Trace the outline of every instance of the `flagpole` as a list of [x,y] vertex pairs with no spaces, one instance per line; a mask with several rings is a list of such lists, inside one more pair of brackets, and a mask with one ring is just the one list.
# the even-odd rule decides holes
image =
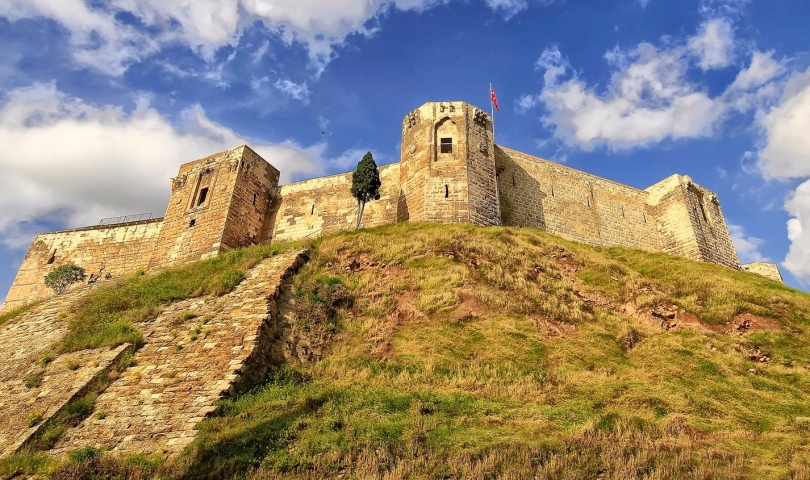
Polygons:
[[492,84],[490,84],[490,93],[491,114],[493,129],[493,145],[495,141],[495,126],[494,107],[494,103],[492,99],[492,94],[493,90],[492,88]]

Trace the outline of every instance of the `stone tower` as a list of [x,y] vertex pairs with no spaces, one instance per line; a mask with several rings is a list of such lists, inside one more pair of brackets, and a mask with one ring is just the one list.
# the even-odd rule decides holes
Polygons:
[[261,243],[264,224],[275,193],[278,189],[279,171],[245,145],[181,165],[177,178],[172,178],[172,193],[157,243],[148,268],[162,267],[215,256],[220,252]]
[[489,114],[465,102],[428,102],[408,114],[403,121],[400,172],[400,191],[397,209],[397,221],[428,221],[444,223],[471,223],[481,225],[498,225],[500,221],[494,151],[492,122]]
[[741,268],[717,195],[711,191],[693,182],[690,177],[676,174],[646,189],[648,193],[647,203],[653,207],[657,223],[662,252],[706,262],[719,264],[737,270]]

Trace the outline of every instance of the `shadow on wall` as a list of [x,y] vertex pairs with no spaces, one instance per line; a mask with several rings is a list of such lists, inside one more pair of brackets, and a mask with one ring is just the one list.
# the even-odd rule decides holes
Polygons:
[[496,169],[498,173],[498,185],[500,196],[501,220],[504,226],[536,227],[546,230],[547,226],[543,207],[547,194],[543,191],[539,182],[527,171],[496,145],[495,149]]
[[407,197],[404,191],[400,188],[399,192],[397,206],[397,218],[396,216],[398,222],[408,221],[410,217],[409,209],[408,204]]

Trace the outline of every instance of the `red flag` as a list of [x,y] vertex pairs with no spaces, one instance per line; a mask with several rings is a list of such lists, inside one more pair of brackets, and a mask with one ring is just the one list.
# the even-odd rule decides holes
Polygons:
[[492,89],[492,85],[490,85],[491,101],[494,105],[495,108],[499,113],[500,111],[496,95],[493,88]]

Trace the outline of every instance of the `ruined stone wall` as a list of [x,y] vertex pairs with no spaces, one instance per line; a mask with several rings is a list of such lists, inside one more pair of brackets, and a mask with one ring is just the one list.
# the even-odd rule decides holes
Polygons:
[[245,146],[241,146],[205,158],[184,164],[180,168],[178,176],[172,179],[172,194],[167,209],[161,234],[154,254],[149,264],[151,268],[174,265],[214,256],[223,249],[222,241],[233,193],[235,189]]
[[162,228],[162,219],[155,219],[111,226],[82,228],[78,229],[37,235],[34,239],[0,310],[4,312],[53,295],[53,291],[45,286],[43,279],[49,272],[61,265],[72,263],[85,268],[88,282],[91,274],[102,279],[108,273],[114,277],[122,276],[147,267]]
[[[246,278],[230,293],[224,296],[187,299],[165,306],[157,316],[139,324],[146,343],[134,353],[134,361],[122,364],[123,371],[94,402],[93,413],[74,428],[69,428],[50,454],[59,455],[88,446],[123,452],[159,453],[180,451],[195,437],[197,424],[216,408],[216,402],[224,396],[243,392],[264,381],[269,368],[285,361],[285,322],[279,313],[279,299],[282,289],[308,258],[305,251],[292,251],[265,259],[247,273]],[[0,450],[0,457],[19,451],[53,417],[76,399],[91,392],[95,376],[108,372],[116,361],[135,349],[129,345],[57,354],[50,347],[68,334],[65,316],[91,287],[86,287],[46,301],[0,326]],[[53,355],[50,362],[41,361],[45,353]]]
[[236,248],[256,245],[262,242],[264,222],[278,193],[279,171],[250,149],[245,146],[242,162],[238,170],[238,174],[232,194],[228,215],[221,242],[224,248]]
[[[321,235],[354,228],[357,220],[357,201],[351,194],[352,172],[283,185],[280,189],[280,198],[274,206],[267,224],[273,227],[265,231],[265,241],[295,240],[307,237]],[[362,227],[371,227],[396,222],[399,188],[400,164],[394,164],[379,167],[381,179],[380,199],[366,203],[362,221]]]
[[717,196],[712,192],[694,183],[689,177],[675,174],[645,190],[649,193],[648,202],[654,209],[662,250],[667,253],[697,260],[719,264],[735,269],[740,269],[739,261],[728,230]]
[[623,246],[654,251],[661,251],[653,212],[646,202],[646,192],[500,146],[495,146],[495,154],[500,194],[503,225],[536,227],[569,239],[597,246]]
[[[192,441],[197,432],[196,426],[216,408],[216,402],[225,396],[242,392],[264,381],[269,367],[284,361],[283,327],[278,314],[278,299],[283,285],[306,261],[306,252],[296,251],[275,256],[264,260],[250,271],[243,282],[232,292],[222,297],[183,300],[168,306],[155,318],[140,325],[146,342],[134,355],[134,365],[128,368],[97,398],[94,408],[95,414],[88,417],[77,427],[69,430],[50,453],[61,455],[79,448],[90,446],[109,451],[138,453],[179,452]],[[187,318],[189,313],[197,314],[195,318]]]
[[87,290],[81,289],[49,300],[16,317],[0,327],[0,389],[0,458],[18,450],[54,416],[74,399],[82,395],[85,388],[95,376],[109,369],[115,359],[127,351],[128,347],[92,349],[60,355],[46,364],[42,360],[43,356],[50,351],[52,344],[63,339],[67,332],[64,314]]
[[777,265],[772,263],[764,262],[753,262],[745,265],[741,265],[742,270],[748,272],[761,276],[780,283],[784,283],[782,276]]

